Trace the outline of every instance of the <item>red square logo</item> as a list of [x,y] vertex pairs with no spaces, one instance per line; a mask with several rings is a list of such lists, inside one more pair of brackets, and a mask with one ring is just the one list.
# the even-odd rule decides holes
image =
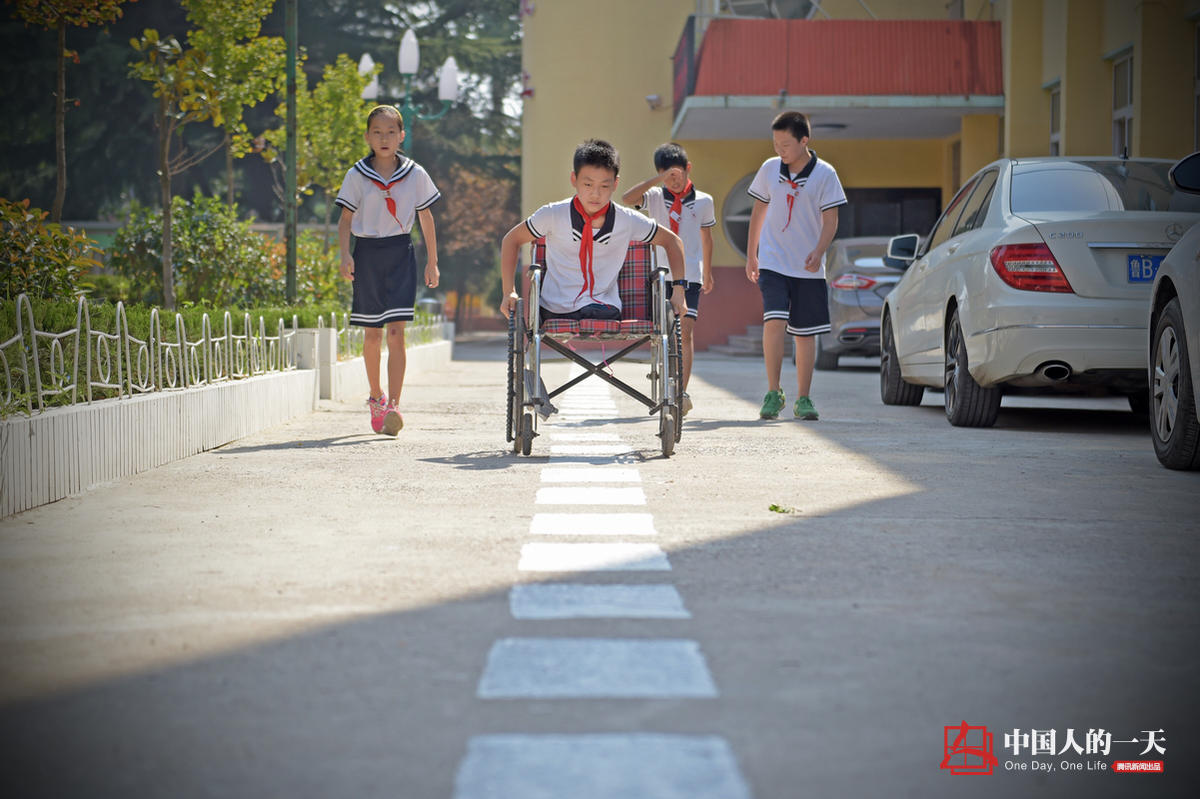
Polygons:
[[949,770],[952,775],[973,774],[991,774],[998,762],[993,753],[993,737],[987,730],[986,726],[971,726],[964,720],[960,725],[944,727],[944,754],[940,768]]

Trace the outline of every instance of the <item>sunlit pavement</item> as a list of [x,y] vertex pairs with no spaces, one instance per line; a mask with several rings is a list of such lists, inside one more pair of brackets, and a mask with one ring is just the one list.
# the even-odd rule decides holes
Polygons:
[[[933,393],[919,409],[881,406],[876,371],[867,359],[815,377],[816,424],[790,419],[795,383],[785,368],[788,405],[777,422],[756,419],[764,388],[760,361],[701,355],[690,393],[696,403],[674,457],[660,457],[655,423],[638,404],[591,379],[566,394],[527,459],[511,455],[504,440],[503,343],[461,343],[449,370],[412,376],[403,396],[404,429],[396,440],[370,434],[365,404],[328,404],[318,413],[221,448],[0,522],[0,760],[14,796],[565,797],[1070,797],[1191,796],[1198,783],[1196,663],[1200,478],[1160,468],[1145,430],[1122,400],[1008,400],[993,430],[951,429]],[[990,776],[940,769],[961,724],[988,729],[995,761]],[[1120,760],[1162,761],[1163,774],[1111,774]],[[1089,730],[1111,732],[1108,754],[1081,752]],[[645,364],[619,364],[617,375],[644,386]],[[551,359],[543,373],[556,386],[570,367]],[[1053,756],[1030,751],[1054,731]],[[973,728],[959,747],[984,743]]]

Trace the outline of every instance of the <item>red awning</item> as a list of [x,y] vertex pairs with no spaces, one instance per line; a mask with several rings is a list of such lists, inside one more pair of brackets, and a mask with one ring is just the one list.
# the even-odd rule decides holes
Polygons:
[[693,95],[778,95],[782,90],[791,95],[877,96],[882,95],[1003,95],[1001,23],[945,20],[823,20],[715,19],[707,26],[699,55]]

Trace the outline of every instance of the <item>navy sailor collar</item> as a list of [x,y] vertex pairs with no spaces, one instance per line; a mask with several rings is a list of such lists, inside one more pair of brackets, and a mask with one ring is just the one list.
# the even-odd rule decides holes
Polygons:
[[399,162],[397,168],[392,174],[390,178],[385,179],[374,169],[374,156],[370,156],[355,162],[354,169],[364,176],[371,180],[389,184],[404,179],[416,164],[412,159],[399,156]]
[[[693,183],[692,189],[683,197],[682,203],[690,207],[693,205],[696,199],[696,189]],[[669,206],[674,202],[675,196],[663,185],[662,192],[665,203]]]
[[[610,201],[608,209],[605,215],[603,224],[600,228],[593,231],[593,239],[597,241],[612,232],[615,224],[615,204]],[[569,203],[569,208],[572,230],[582,238],[584,221],[583,217],[575,207],[574,197]]]
[[[816,152],[810,150],[811,157],[807,163],[797,175],[795,180],[807,179],[811,174],[818,160]],[[793,181],[787,165],[781,158],[780,161],[780,175],[784,180]]]

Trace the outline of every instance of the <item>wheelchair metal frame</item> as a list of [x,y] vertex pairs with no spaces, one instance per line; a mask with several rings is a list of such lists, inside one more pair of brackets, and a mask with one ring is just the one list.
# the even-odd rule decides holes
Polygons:
[[[596,376],[646,406],[650,417],[658,413],[660,446],[664,457],[670,456],[681,437],[682,351],[680,325],[667,298],[667,269],[651,261],[650,302],[653,332],[641,334],[606,333],[578,336],[585,341],[630,342],[615,354],[595,363],[563,343],[577,335],[543,332],[540,311],[540,295],[546,269],[544,264],[531,264],[528,303],[520,299],[508,322],[508,410],[505,433],[514,453],[529,456],[533,439],[537,437],[538,411],[543,404],[590,377]],[[634,352],[648,343],[651,349],[650,396],[603,370],[606,366]],[[584,372],[541,396],[541,348],[543,344],[584,368]]]

